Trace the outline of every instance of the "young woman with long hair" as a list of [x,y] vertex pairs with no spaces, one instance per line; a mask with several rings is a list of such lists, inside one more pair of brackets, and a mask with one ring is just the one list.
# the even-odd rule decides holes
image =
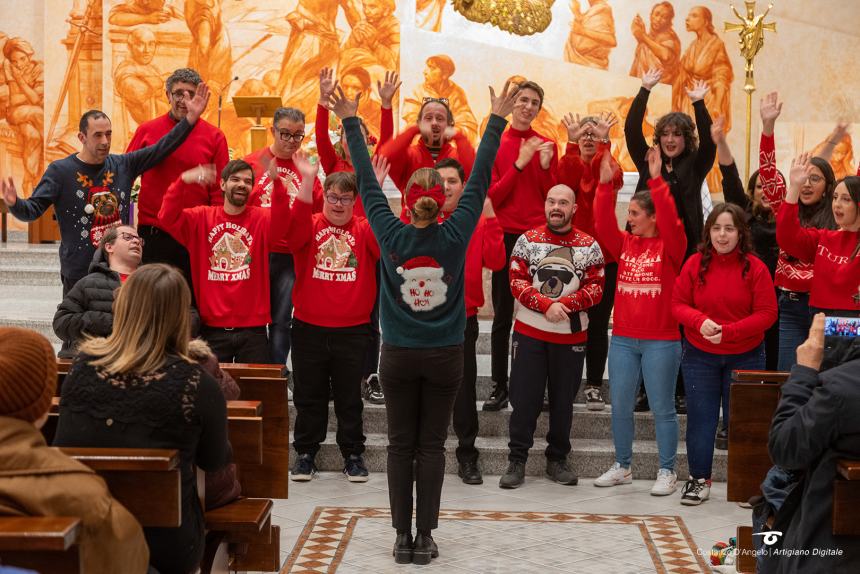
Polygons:
[[80,352],[63,384],[54,446],[178,449],[180,453],[182,501],[181,524],[178,528],[144,528],[150,551],[150,562],[161,574],[194,572],[198,567],[204,551],[204,517],[198,496],[194,466],[206,471],[217,471],[230,462],[232,451],[227,436],[226,402],[217,382],[189,354],[189,309],[191,298],[187,283],[178,269],[162,264],[141,266],[120,288],[115,300],[113,331],[108,337],[85,340],[79,347]]
[[[387,469],[393,527],[398,531],[393,552],[396,562],[426,564],[439,553],[430,531],[436,528],[445,467],[444,444],[456,394],[463,378],[463,346],[466,321],[464,298],[464,267],[468,244],[480,216],[505,119],[512,110],[516,91],[506,87],[498,98],[491,88],[492,113],[463,195],[455,211],[440,225],[436,219],[445,200],[441,176],[433,169],[417,169],[405,183],[406,208],[412,213],[409,225],[393,214],[379,184],[387,172],[385,159],[378,159],[376,174],[361,136],[357,114],[358,100],[348,101],[340,88],[331,98],[329,108],[342,119],[367,216],[382,253],[381,314],[383,341],[379,375],[385,394],[389,441]],[[412,539],[413,482],[417,492],[416,537]]]
[[732,371],[736,369],[763,369],[765,364],[763,340],[765,331],[776,321],[777,307],[773,284],[765,264],[752,253],[751,235],[743,210],[735,204],[724,203],[717,205],[708,217],[698,251],[686,261],[676,281],[672,297],[672,314],[684,327],[683,354],[681,364],[686,391],[688,412],[686,442],[690,477],[683,489],[681,503],[687,505],[698,505],[709,497],[715,436],[721,408],[725,427],[729,428],[729,397]]

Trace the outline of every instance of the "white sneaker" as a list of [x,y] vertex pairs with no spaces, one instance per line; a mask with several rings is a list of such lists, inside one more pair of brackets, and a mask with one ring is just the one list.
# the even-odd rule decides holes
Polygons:
[[700,505],[703,501],[708,500],[712,481],[704,479],[695,479],[691,476],[683,487],[681,505]]
[[625,484],[632,484],[632,473],[630,468],[621,467],[620,463],[615,462],[612,467],[601,475],[601,476],[594,480],[594,485],[600,487],[608,487]]
[[670,495],[677,490],[677,477],[674,471],[662,468],[658,470],[658,474],[650,492],[651,496],[665,496]]

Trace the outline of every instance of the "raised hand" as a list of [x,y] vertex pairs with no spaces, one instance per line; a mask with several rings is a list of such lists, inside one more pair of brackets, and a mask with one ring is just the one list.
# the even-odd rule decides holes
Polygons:
[[646,158],[649,168],[649,174],[652,179],[655,179],[662,176],[662,155],[659,146],[655,146],[651,147],[646,154]]
[[801,155],[793,159],[790,170],[789,175],[790,186],[800,188],[805,184],[808,178],[811,165],[809,153],[802,153]]
[[334,76],[334,69],[325,66],[319,73],[319,85],[320,97],[319,102],[326,107],[331,96],[334,92],[338,85],[338,83]]
[[539,149],[544,140],[537,136],[533,136],[528,139],[521,140],[521,143],[518,157],[515,163],[516,167],[521,170],[525,168],[532,159]]
[[710,89],[709,85],[705,81],[701,80],[695,80],[691,89],[687,89],[686,92],[692,103],[702,100]]
[[188,170],[187,170],[181,174],[182,181],[187,184],[197,184],[205,187],[215,182],[217,178],[217,171],[214,164],[202,164]]
[[772,92],[765,95],[760,101],[760,115],[763,126],[763,131],[768,135],[772,135],[775,123],[781,112],[783,103],[778,100],[778,92]]
[[604,140],[608,139],[611,128],[618,123],[617,117],[611,112],[608,111],[603,113],[598,117],[597,122],[594,128],[594,133],[599,139]]
[[186,119],[190,125],[194,125],[206,109],[211,94],[209,89],[205,82],[200,82],[197,86],[195,94],[186,104],[187,112]]
[[662,70],[658,68],[651,68],[643,74],[642,79],[642,87],[649,91],[651,91],[659,82],[662,76]]
[[617,169],[613,163],[609,151],[605,151],[602,156],[600,165],[599,182],[603,184],[611,183],[615,176]]
[[319,170],[319,162],[310,162],[310,158],[306,151],[300,149],[293,153],[292,159],[303,181],[307,179],[313,180],[317,177]]
[[538,146],[539,157],[539,161],[542,169],[547,170],[550,168],[551,161],[555,145],[554,141],[545,141]]
[[492,86],[489,86],[490,97],[491,101],[491,113],[499,116],[503,118],[509,115],[513,110],[514,104],[520,87],[514,83],[513,87],[508,79],[504,86],[501,94],[497,97]]
[[0,179],[0,184],[2,184],[2,197],[7,206],[11,207],[16,203],[18,198],[16,189],[13,178],[11,176],[6,179]]
[[824,345],[825,341],[824,337],[825,317],[824,313],[817,313],[813,319],[808,338],[797,348],[797,364],[811,368],[815,370],[819,370],[823,359]]
[[568,141],[572,143],[578,143],[579,140],[585,128],[581,124],[581,120],[579,114],[574,115],[568,112],[562,119],[561,122],[567,131],[568,137]]
[[379,155],[374,155],[371,160],[375,176],[381,188],[390,170],[390,166],[386,157]]
[[393,97],[401,85],[402,83],[399,78],[399,74],[395,71],[386,71],[383,83],[377,80],[377,88],[381,103],[383,109],[391,109],[392,105]]
[[721,116],[716,119],[713,122],[710,129],[711,134],[711,138],[715,145],[719,146],[726,141],[725,124],[725,120],[723,116]]
[[356,117],[361,93],[356,94],[355,100],[348,99],[340,86],[337,86],[336,90],[329,96],[326,107],[337,115],[342,120],[351,117]]

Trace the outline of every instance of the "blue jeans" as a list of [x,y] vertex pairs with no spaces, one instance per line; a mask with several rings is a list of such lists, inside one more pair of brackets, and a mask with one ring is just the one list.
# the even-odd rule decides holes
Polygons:
[[811,317],[809,309],[809,295],[805,293],[786,292],[780,289],[778,293],[779,322],[779,356],[777,368],[781,371],[789,371],[796,362],[796,348],[807,339],[811,325]]
[[724,355],[710,353],[700,350],[684,340],[681,364],[687,396],[687,423],[686,442],[689,472],[693,478],[711,478],[714,445],[721,405],[723,410],[724,427],[729,428],[729,399],[732,371],[738,369],[761,370],[765,365],[764,343],[745,353]]
[[616,460],[622,467],[629,468],[632,462],[634,433],[634,407],[641,374],[644,382],[651,410],[654,416],[660,467],[674,471],[678,440],[678,421],[675,409],[675,386],[681,358],[681,341],[647,340],[612,335],[609,351],[609,381],[612,409],[612,428]]
[[290,351],[290,343],[291,321],[293,307],[292,302],[292,292],[295,279],[293,255],[289,254],[271,252],[269,256],[270,276],[270,297],[272,322],[269,327],[270,354],[273,362],[284,366]]

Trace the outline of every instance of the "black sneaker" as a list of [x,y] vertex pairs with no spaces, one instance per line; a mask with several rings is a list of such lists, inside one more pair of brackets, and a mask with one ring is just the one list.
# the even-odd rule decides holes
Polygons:
[[687,405],[685,396],[675,396],[675,405],[677,414],[687,414]]
[[715,449],[724,451],[728,449],[728,429],[722,427],[718,432],[715,438]]
[[459,463],[458,468],[458,476],[462,479],[463,483],[471,485],[478,485],[483,484],[482,475],[476,461],[466,461],[468,462]]
[[691,476],[682,489],[682,493],[681,504],[691,506],[699,505],[710,497],[711,479],[695,479]]
[[385,398],[379,379],[378,374],[372,373],[366,380],[363,397],[369,403],[378,405],[385,404]]
[[411,532],[408,533],[398,534],[397,535],[392,555],[393,554],[396,563],[401,564],[407,564],[412,563],[413,555],[413,541]]
[[369,479],[369,473],[361,456],[352,454],[345,459],[343,473],[350,482],[367,482]]
[[429,564],[432,558],[437,558],[439,554],[437,545],[431,536],[420,533],[416,535],[413,547],[412,564],[425,565]]
[[584,393],[586,401],[587,410],[592,411],[602,411],[605,407],[605,402],[602,396],[601,387],[597,386],[586,386]]
[[315,465],[313,456],[309,454],[300,454],[291,471],[291,475],[290,477],[292,481],[303,482],[311,481],[317,472],[317,468]]
[[578,478],[577,476],[570,466],[569,462],[565,459],[560,461],[547,461],[546,472],[546,476],[551,480],[560,484],[567,485],[578,485]]
[[646,412],[650,411],[650,408],[647,396],[645,393],[641,391],[638,393],[634,407],[634,412]]
[[483,403],[482,410],[485,411],[498,411],[507,408],[509,402],[508,397],[509,397],[508,392],[507,383],[499,383],[497,382],[489,398]]
[[505,474],[500,478],[499,487],[505,489],[514,489],[519,487],[524,483],[525,469],[525,463],[520,461],[510,461]]

